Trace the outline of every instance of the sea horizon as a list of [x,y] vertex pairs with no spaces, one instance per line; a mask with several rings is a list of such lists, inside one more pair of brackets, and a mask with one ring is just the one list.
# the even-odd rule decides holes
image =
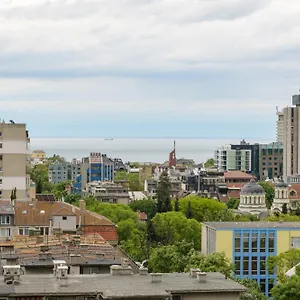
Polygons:
[[[84,137],[71,137],[67,138],[63,137],[51,137],[45,138],[31,137],[30,147],[31,151],[36,150],[44,150],[47,156],[52,156],[56,154],[61,156],[68,160],[75,158],[80,159],[89,155],[90,152],[99,152],[113,158],[120,158],[125,162],[131,161],[140,162],[153,162],[162,163],[168,160],[169,153],[173,150],[175,140],[176,148],[176,155],[178,159],[181,158],[194,159],[196,163],[204,162],[209,158],[214,157],[214,151],[219,147],[232,144],[239,144],[243,138],[227,138],[183,137],[145,137],[141,138],[137,137],[133,138],[117,137],[109,137],[100,137],[96,138]],[[249,138],[244,138],[248,143],[268,143],[273,141],[259,138],[255,139]]]

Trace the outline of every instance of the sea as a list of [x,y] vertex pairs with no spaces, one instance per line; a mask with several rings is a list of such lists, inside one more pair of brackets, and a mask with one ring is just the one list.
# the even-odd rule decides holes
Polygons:
[[[162,163],[168,160],[169,154],[173,149],[175,140],[176,154],[176,158],[182,158],[193,159],[197,163],[205,162],[209,158],[214,157],[214,151],[219,147],[232,144],[239,144],[241,139],[224,138],[220,139],[208,138],[36,138],[32,137],[30,144],[31,150],[44,150],[48,157],[57,154],[69,160],[75,158],[80,159],[87,156],[92,152],[99,152],[113,158],[120,158],[125,162],[153,162]],[[246,140],[247,142],[254,143],[268,143],[272,140],[252,139]]]

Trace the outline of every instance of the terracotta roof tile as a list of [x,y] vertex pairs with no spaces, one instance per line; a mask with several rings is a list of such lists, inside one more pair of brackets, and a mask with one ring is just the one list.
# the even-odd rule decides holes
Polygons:
[[242,179],[249,179],[249,180],[254,177],[250,174],[244,173],[246,172],[238,171],[226,171],[228,172],[224,172],[224,175],[225,179],[239,178]]

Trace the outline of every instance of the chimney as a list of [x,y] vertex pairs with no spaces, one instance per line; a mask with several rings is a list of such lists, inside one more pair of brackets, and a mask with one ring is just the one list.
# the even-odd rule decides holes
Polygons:
[[69,259],[69,264],[73,265],[77,265],[81,263],[82,262],[82,258],[81,255],[77,254],[70,254]]
[[140,267],[139,270],[139,274],[142,275],[147,275],[148,273],[148,268],[142,267]]
[[68,267],[63,265],[61,265],[57,267],[57,278],[59,282],[59,286],[62,287],[63,287],[67,286],[68,280],[67,275],[68,271]]
[[96,255],[97,260],[104,260],[105,256],[105,254],[103,253],[97,252]]
[[111,265],[110,268],[110,274],[113,275],[131,275],[133,274],[131,266],[123,267],[125,266],[115,265]]
[[199,283],[206,283],[206,273],[204,272],[197,272],[197,279]]
[[128,267],[129,266],[129,262],[127,258],[121,258],[121,266],[124,267]]
[[197,278],[197,273],[202,271],[198,268],[191,268],[190,270],[190,274],[192,278]]
[[86,204],[85,200],[80,200],[79,203],[79,207],[81,211],[85,211],[86,209]]
[[19,265],[5,265],[7,266],[3,266],[3,270],[4,282],[8,284],[19,284],[20,282],[21,270],[21,266]]
[[162,273],[151,273],[152,284],[153,283],[161,283],[162,281]]

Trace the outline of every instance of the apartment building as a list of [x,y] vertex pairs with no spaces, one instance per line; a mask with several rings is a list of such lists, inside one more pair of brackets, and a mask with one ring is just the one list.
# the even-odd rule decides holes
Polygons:
[[49,181],[55,184],[62,182],[68,181],[69,180],[76,181],[77,177],[81,174],[81,165],[80,161],[74,160],[71,163],[69,162],[56,161],[49,165],[48,169],[48,173]]
[[283,108],[283,174],[285,181],[290,182],[300,181],[300,127],[299,128],[300,120],[300,95],[292,95],[292,106]]
[[26,129],[26,124],[17,124],[11,120],[9,124],[4,121],[0,124],[0,199],[5,200],[9,200],[13,189],[16,189],[16,196],[18,200],[27,200],[29,197],[30,181],[30,177],[28,173],[30,164],[29,141],[30,143],[28,132]]
[[202,253],[206,255],[215,252],[224,252],[229,260],[230,259],[235,266],[235,277],[244,278],[255,279],[260,286],[262,291],[268,296],[270,296],[270,291],[276,283],[277,279],[275,270],[268,270],[267,261],[269,257],[278,255],[292,248],[299,248],[300,242],[300,222],[210,222],[202,223]]
[[44,150],[33,150],[31,153],[31,164],[34,165],[39,164],[43,164],[46,160],[46,154]]
[[276,141],[279,143],[283,143],[283,130],[284,118],[284,114],[283,112],[278,110],[278,106],[277,108],[277,113],[276,130]]
[[273,143],[265,144],[260,144],[259,147],[259,177],[261,180],[265,180],[267,178],[271,179],[276,178],[281,178],[283,175],[283,143],[274,142]]
[[113,159],[109,158],[106,154],[102,154],[97,152],[92,152],[89,156],[82,159],[80,173],[77,177],[73,186],[73,193],[79,193],[83,195],[85,189],[88,183],[95,181],[114,181],[114,169],[115,163]]
[[241,171],[250,172],[252,171],[252,165],[251,158],[252,160],[251,154],[251,150],[247,149],[233,149],[232,150],[230,146],[224,146],[214,151],[216,152],[215,153],[215,162],[218,169],[220,171],[241,170]]

